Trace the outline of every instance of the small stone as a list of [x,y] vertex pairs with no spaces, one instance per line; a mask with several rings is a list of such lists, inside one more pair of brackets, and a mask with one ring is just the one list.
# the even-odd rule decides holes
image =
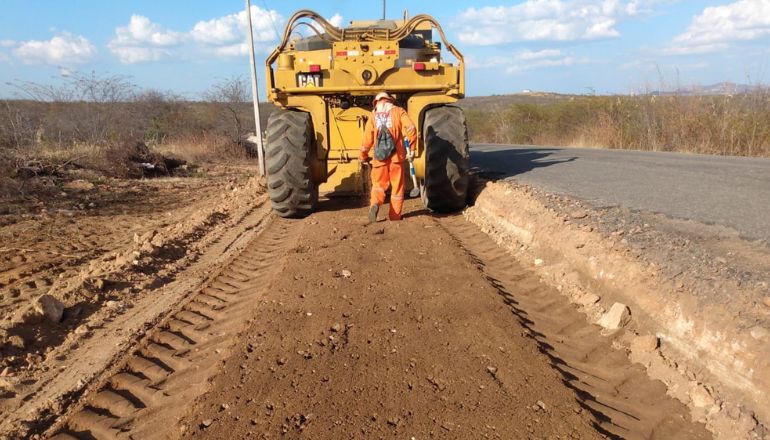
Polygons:
[[13,371],[11,367],[8,366],[4,368],[0,374],[1,377],[6,377],[11,375]]
[[750,334],[756,340],[764,342],[770,339],[770,332],[766,328],[757,326],[751,329]]
[[543,402],[539,400],[536,403],[538,407],[542,409],[544,412],[546,409],[546,404]]
[[534,265],[537,266],[542,266],[544,263],[545,262],[541,259],[538,258],[534,260]]
[[341,271],[340,274],[343,278],[349,278],[352,276],[352,272],[346,269],[345,269]]
[[341,329],[341,325],[338,323],[334,323],[330,328],[331,331],[334,332],[339,332]]
[[141,245],[140,250],[142,254],[153,254],[157,251],[155,251],[155,247],[148,240]]
[[0,390],[13,391],[18,383],[18,379],[13,377],[7,376],[4,377],[0,377]]
[[763,298],[763,304],[768,307],[770,307],[770,296],[767,296]]
[[276,361],[278,365],[285,365],[287,363],[287,359],[283,358],[281,358]]
[[52,322],[60,322],[63,316],[64,306],[62,302],[50,295],[45,294],[39,297],[38,297],[34,304],[34,307],[37,312]]
[[488,372],[494,376],[495,376],[498,370],[496,367],[492,366],[488,366],[487,369]]
[[201,422],[202,427],[206,428],[212,425],[213,424],[213,420],[211,419],[206,419]]
[[621,303],[614,303],[608,312],[606,312],[596,323],[608,330],[614,330],[625,326],[630,320],[630,309],[625,305]]
[[22,349],[22,350],[26,348],[26,343],[23,338],[17,335],[14,335],[9,337],[7,341],[9,345],[13,347],[18,349]]
[[229,409],[229,405],[226,403],[222,403],[220,406],[221,410],[224,410],[222,411]]
[[654,335],[642,335],[634,337],[630,345],[631,351],[637,353],[649,353],[653,351],[658,348],[658,338]]
[[578,304],[585,307],[592,305],[596,303],[600,300],[599,296],[593,293],[586,293],[580,297],[577,301]]
[[695,384],[690,392],[690,397],[694,406],[698,408],[710,408],[716,404],[715,400],[710,394],[706,388],[701,385]]
[[89,327],[85,324],[78,326],[74,331],[75,334],[80,335],[84,335],[89,333],[90,331]]
[[93,284],[96,289],[100,291],[104,289],[105,285],[105,280],[101,278],[97,278],[93,280]]
[[576,210],[578,211],[573,211],[570,215],[571,218],[574,219],[582,219],[586,217],[588,215],[586,211],[582,210]]

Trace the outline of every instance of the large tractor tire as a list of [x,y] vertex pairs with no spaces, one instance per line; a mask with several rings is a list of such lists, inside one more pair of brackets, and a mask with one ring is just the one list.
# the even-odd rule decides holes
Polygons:
[[452,212],[463,209],[466,205],[469,183],[469,151],[467,127],[463,111],[459,107],[451,106],[442,106],[429,109],[425,113],[422,131],[426,157],[425,170],[425,176],[421,193],[424,205],[432,211],[442,213]]
[[300,218],[307,216],[315,210],[318,200],[318,185],[311,180],[311,157],[314,134],[310,114],[298,111],[280,110],[270,116],[267,126],[267,141],[265,154],[268,192],[274,212],[281,217]]

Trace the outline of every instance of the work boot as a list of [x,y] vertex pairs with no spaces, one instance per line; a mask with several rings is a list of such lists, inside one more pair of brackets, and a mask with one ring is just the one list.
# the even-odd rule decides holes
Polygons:
[[368,217],[370,223],[373,223],[377,221],[377,217],[379,209],[379,205],[374,204],[370,208],[370,209]]

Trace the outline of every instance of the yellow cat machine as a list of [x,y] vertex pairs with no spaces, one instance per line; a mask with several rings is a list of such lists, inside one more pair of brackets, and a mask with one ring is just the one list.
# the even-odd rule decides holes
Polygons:
[[[462,110],[453,104],[465,95],[464,56],[447,40],[439,23],[431,16],[419,15],[401,20],[353,21],[348,28],[338,28],[313,11],[300,10],[289,19],[280,44],[266,60],[266,81],[269,100],[280,107],[268,120],[265,152],[269,195],[275,212],[282,217],[304,217],[315,210],[320,193],[329,196],[360,194],[364,189],[364,174],[358,157],[367,118],[371,117],[373,96],[382,91],[390,92],[418,126],[418,139],[414,164],[423,202],[430,211],[447,212],[461,209],[466,205],[469,161],[467,128]],[[442,45],[457,61],[449,64],[442,59]],[[303,28],[310,37],[297,34]],[[433,41],[434,30],[441,41]]]

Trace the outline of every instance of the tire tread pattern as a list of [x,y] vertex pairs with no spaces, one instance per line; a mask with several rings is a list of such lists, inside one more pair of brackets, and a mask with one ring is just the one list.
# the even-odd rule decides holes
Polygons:
[[423,137],[426,154],[426,164],[424,184],[422,193],[425,206],[432,211],[442,213],[458,211],[466,207],[469,182],[469,151],[467,126],[462,109],[455,106],[440,106],[427,110],[424,117],[423,130]]
[[311,179],[310,161],[311,147],[313,140],[313,131],[311,118],[309,114],[305,112],[286,110],[281,110],[272,114],[268,121],[267,129],[266,160],[268,194],[270,198],[274,212],[281,217],[294,218],[301,218],[307,216],[315,210],[318,200],[318,186]]

